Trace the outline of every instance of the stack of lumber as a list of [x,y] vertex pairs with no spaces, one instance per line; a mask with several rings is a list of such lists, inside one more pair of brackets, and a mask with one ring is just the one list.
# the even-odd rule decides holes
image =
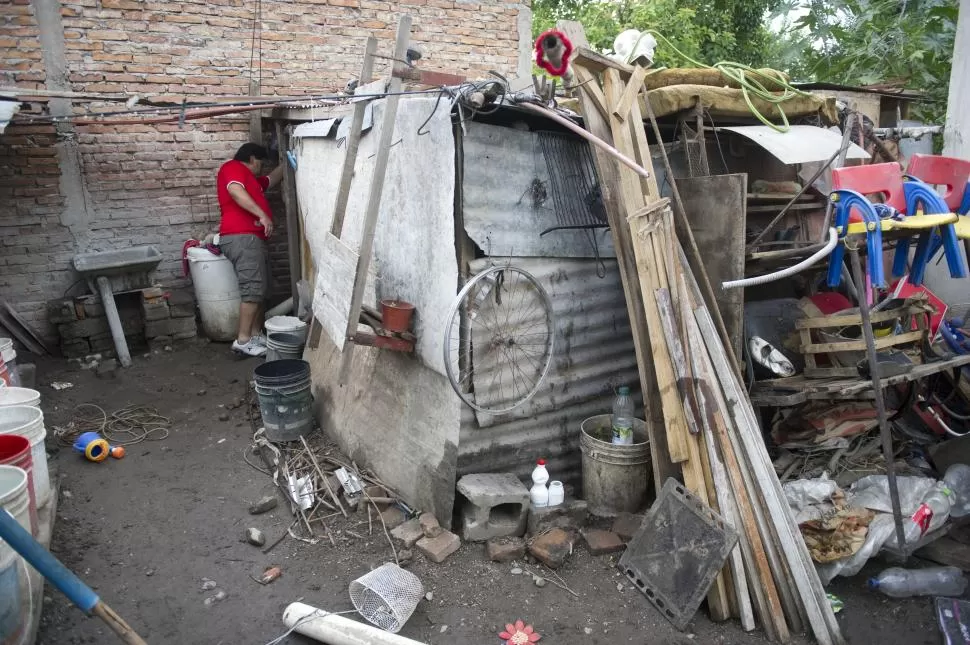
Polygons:
[[[754,630],[758,620],[772,641],[789,642],[792,633],[809,630],[822,645],[844,643],[839,627],[771,463],[756,416],[741,381],[736,358],[728,349],[729,341],[674,184],[674,203],[659,197],[638,98],[643,89],[644,73],[622,65],[584,65],[581,55],[572,60],[587,130],[613,146],[616,152],[640,164],[639,172],[617,161],[617,155],[600,147],[593,148],[628,306],[640,370],[657,490],[667,477],[674,476],[736,529],[741,539],[708,593],[708,607],[714,621],[738,617],[746,630]],[[560,23],[560,27],[581,51],[586,39],[579,23]],[[658,138],[655,118],[647,103],[646,112]]]

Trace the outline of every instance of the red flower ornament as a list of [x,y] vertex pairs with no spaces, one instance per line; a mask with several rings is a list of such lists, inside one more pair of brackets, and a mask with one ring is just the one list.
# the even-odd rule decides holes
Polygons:
[[522,620],[518,620],[513,624],[507,624],[504,631],[499,633],[499,637],[504,641],[505,645],[526,645],[537,642],[541,639],[540,634],[536,633],[531,625],[526,625]]

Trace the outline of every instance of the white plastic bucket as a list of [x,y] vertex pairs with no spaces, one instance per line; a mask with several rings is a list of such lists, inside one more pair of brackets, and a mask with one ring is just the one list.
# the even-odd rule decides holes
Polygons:
[[8,338],[0,338],[0,356],[7,368],[10,382],[9,385],[16,387],[21,385],[16,363],[17,355],[13,345],[13,341]]
[[[27,623],[26,601],[27,595],[27,569],[21,557],[4,541],[0,539],[0,643],[17,643],[24,633]],[[9,512],[21,525],[27,531],[31,533],[30,506],[28,487],[28,477],[25,471],[15,466],[0,465],[0,508],[0,512]]]
[[18,406],[27,406],[34,407],[39,409],[41,396],[38,391],[32,389],[20,387],[7,387],[0,390],[0,408]]
[[202,322],[203,332],[212,341],[230,342],[236,339],[239,316],[239,307],[241,300],[237,279],[232,263],[225,256],[215,255],[204,248],[194,247],[187,250],[190,272]]
[[43,414],[39,408],[27,406],[13,406],[0,408],[0,434],[17,434],[25,437],[30,441],[33,464],[32,478],[37,507],[39,509],[45,506],[51,495],[47,457],[45,445],[46,432]]
[[265,321],[265,327],[267,334],[274,333],[285,333],[294,334],[300,337],[302,343],[306,342],[308,331],[308,324],[293,316],[275,316]]

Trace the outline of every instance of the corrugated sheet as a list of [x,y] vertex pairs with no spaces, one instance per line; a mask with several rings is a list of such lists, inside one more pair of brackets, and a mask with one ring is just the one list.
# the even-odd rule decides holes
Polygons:
[[[489,427],[481,427],[470,409],[463,410],[458,457],[458,476],[474,472],[513,472],[526,479],[538,457],[546,457],[552,478],[578,484],[580,473],[579,426],[587,417],[610,412],[614,387],[624,384],[640,391],[635,353],[622,286],[615,261],[605,260],[605,278],[597,277],[597,262],[591,259],[514,258],[502,260],[531,273],[549,293],[556,318],[556,350],[552,366],[542,388],[526,406],[502,418],[495,418]],[[488,259],[476,261],[471,267],[476,271],[484,269]]]

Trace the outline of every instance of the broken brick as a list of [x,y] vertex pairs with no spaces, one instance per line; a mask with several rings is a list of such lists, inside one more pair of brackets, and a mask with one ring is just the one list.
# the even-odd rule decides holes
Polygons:
[[434,538],[441,534],[444,530],[440,525],[437,519],[433,514],[425,512],[419,517],[419,522],[424,536],[430,538]]
[[612,526],[612,532],[617,534],[623,542],[628,542],[636,535],[643,521],[643,516],[641,515],[624,512],[617,515]]
[[587,529],[582,532],[590,554],[596,556],[614,553],[624,550],[627,547],[617,534],[612,532],[598,529]]
[[522,538],[514,537],[505,537],[501,538],[492,538],[486,542],[486,552],[489,559],[496,562],[509,562],[524,557],[526,547],[525,542]]
[[390,530],[390,534],[395,538],[401,541],[405,547],[410,548],[414,546],[416,542],[425,536],[420,523],[418,519],[412,519]]
[[422,537],[416,544],[417,548],[429,559],[433,562],[440,563],[460,548],[461,542],[457,535],[448,531],[443,530],[441,534],[434,538]]
[[535,539],[529,547],[529,552],[537,559],[547,566],[553,569],[560,568],[571,553],[575,540],[574,535],[560,528],[554,528]]

